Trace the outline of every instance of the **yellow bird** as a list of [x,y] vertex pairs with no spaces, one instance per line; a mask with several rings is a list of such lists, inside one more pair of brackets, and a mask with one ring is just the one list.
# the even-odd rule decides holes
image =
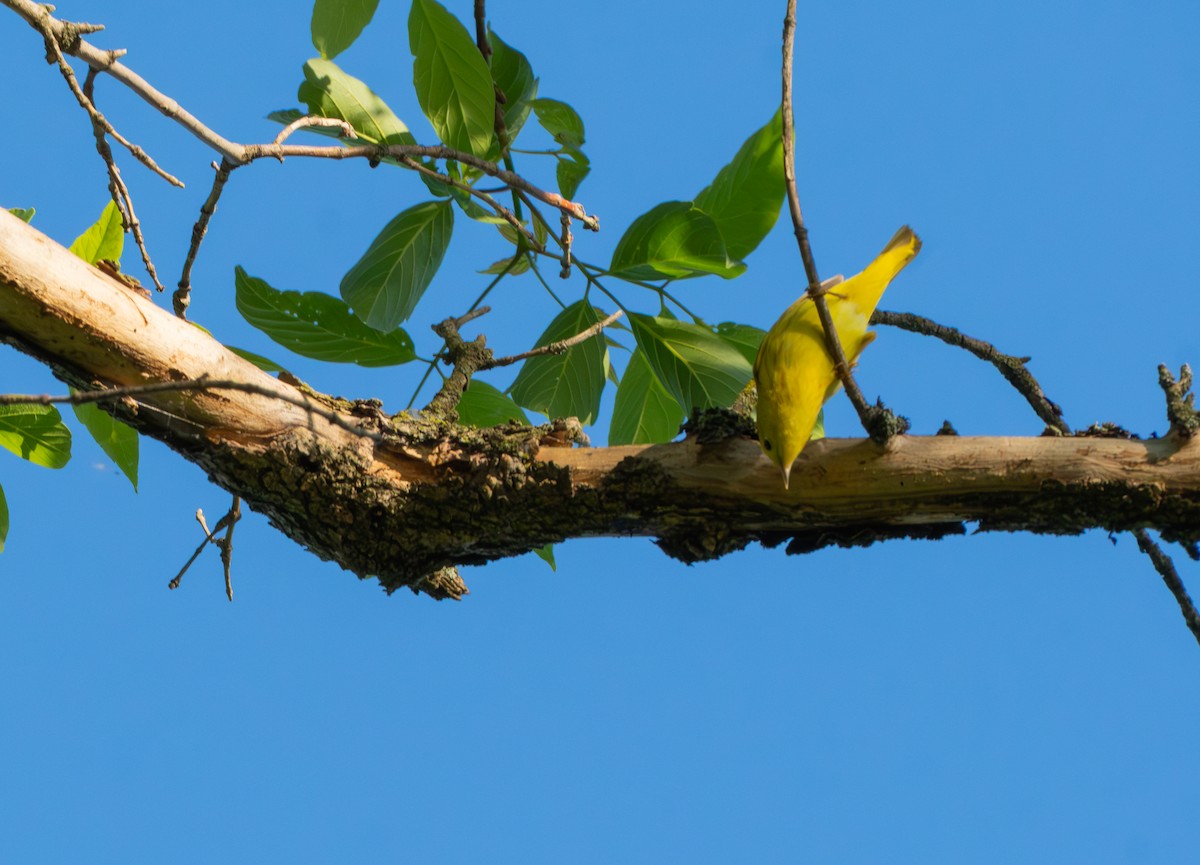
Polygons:
[[[810,438],[822,405],[842,386],[826,347],[823,330],[814,303],[806,293],[786,310],[763,339],[753,369],[758,394],[757,421],[760,444],[767,456],[781,468],[785,489],[788,485],[792,464]],[[867,330],[869,319],[889,283],[913,259],[921,247],[921,241],[907,225],[899,230],[880,254],[862,272],[842,282],[839,277],[824,283],[829,311],[848,362],[852,364],[876,335]]]

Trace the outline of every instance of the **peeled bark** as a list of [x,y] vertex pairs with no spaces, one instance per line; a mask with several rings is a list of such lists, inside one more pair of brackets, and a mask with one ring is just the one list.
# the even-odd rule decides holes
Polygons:
[[[267,375],[191,325],[171,315],[14,217],[0,211],[0,338],[44,362],[66,381],[84,388],[212,378],[240,381],[262,393],[226,389],[159,393],[104,404],[105,409],[204,468],[215,483],[240,496],[291,538],[362,577],[375,576],[390,590],[406,585],[438,597],[455,597],[466,590],[447,568],[519,554],[575,536],[652,536],[669,555],[690,562],[722,556],[757,541],[803,552],[833,544],[854,546],[892,537],[936,537],[963,532],[970,521],[983,529],[1064,533],[1153,527],[1169,538],[1200,539],[1200,439],[1188,439],[900,437],[882,448],[864,439],[828,439],[809,445],[794,468],[790,492],[752,440],[740,437],[645,446],[573,449],[548,427],[507,426],[483,431],[405,415],[385,416],[375,403],[326,399]],[[313,400],[367,434],[357,433],[277,396]]]

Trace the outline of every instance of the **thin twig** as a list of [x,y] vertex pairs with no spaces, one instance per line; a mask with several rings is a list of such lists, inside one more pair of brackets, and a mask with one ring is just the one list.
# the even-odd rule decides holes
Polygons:
[[178,589],[183,577],[208,544],[220,545],[220,541],[213,535],[235,520],[240,517],[240,513],[235,517],[232,510],[219,520],[211,532],[206,523],[202,509],[197,509],[195,517],[204,532],[205,538],[177,574],[167,585],[170,590]]
[[[30,23],[42,33],[46,43],[47,59],[55,62],[73,95],[88,115],[93,125],[125,147],[139,162],[174,186],[183,188],[184,184],[180,180],[163,169],[139,146],[132,143],[119,133],[95,105],[92,96],[92,81],[97,70],[91,66],[84,87],[80,86],[72,68],[66,61],[59,41],[55,35],[54,29],[46,18],[40,17]],[[123,51],[108,52],[113,58],[123,55]],[[80,27],[100,29],[99,25],[76,25]]]
[[796,22],[796,0],[788,0],[783,29],[782,102],[782,137],[785,184],[790,213],[808,284],[806,291],[813,301],[822,325],[827,349],[834,363],[835,370],[864,427],[873,439],[885,440],[891,433],[887,429],[891,424],[880,424],[882,409],[870,406],[855,382],[827,305],[812,252],[799,201],[795,171],[793,98],[792,89],[794,42]]
[[280,145],[296,131],[303,128],[316,127],[335,128],[339,129],[344,137],[357,140],[357,134],[350,123],[344,120],[336,118],[329,118],[312,115],[305,115],[286,125],[273,141],[273,145]]
[[1186,624],[1199,644],[1200,642],[1200,615],[1181,580],[1171,559],[1149,535],[1145,529],[1137,529],[1132,532],[1136,539],[1140,550],[1148,556],[1178,604]]
[[100,30],[103,26],[71,23],[53,18],[49,7],[32,0],[0,0],[1,4],[13,10],[42,34],[48,29],[55,42],[60,45],[65,53],[78,57],[93,68],[108,74],[127,86],[137,95],[166,116],[174,120],[207,145],[232,161],[241,163],[243,146],[225,139],[203,124],[175,101],[159,91],[118,60],[123,53],[98,49],[79,36]]
[[215,161],[211,164],[215,172],[213,184],[209,195],[201,207],[199,218],[194,225],[187,255],[177,289],[172,298],[174,312],[178,317],[186,320],[186,313],[190,303],[191,281],[191,272],[201,244],[206,235],[209,223],[216,210],[219,199],[232,172],[237,166],[223,158],[219,166]]
[[535,249],[542,250],[543,246],[512,212],[497,201],[489,194],[472,186],[453,179],[449,175],[438,172],[410,157],[404,157],[399,160],[402,165],[445,184],[461,190],[481,200],[518,232],[522,234],[532,245]]
[[339,413],[326,408],[303,394],[297,395],[248,382],[235,380],[213,379],[203,376],[197,379],[108,388],[103,390],[79,391],[65,395],[0,394],[0,405],[27,404],[80,404],[127,398],[135,399],[141,396],[170,392],[217,390],[233,390],[273,398],[304,409],[353,434],[379,442],[384,441],[384,437],[348,421]]
[[229,513],[230,519],[224,538],[218,542],[220,549],[220,557],[222,562],[225,582],[226,594],[229,601],[233,602],[233,590],[231,578],[231,569],[234,529],[241,516],[241,497],[234,495]]
[[[123,228],[132,233],[146,270],[159,293],[165,290],[158,277],[147,248],[140,224],[135,212],[131,194],[120,173],[105,134],[105,126],[97,123],[93,116],[92,125],[97,151],[105,164],[109,179],[109,188],[110,196],[121,213]],[[82,91],[90,104],[94,105],[93,93],[95,77],[95,71],[90,68]]]
[[1012,356],[1002,353],[989,343],[966,335],[955,329],[914,314],[876,310],[871,318],[871,323],[893,326],[908,331],[936,338],[950,345],[962,348],[979,358],[992,364],[1000,373],[1022,396],[1045,423],[1063,435],[1071,435],[1071,429],[1062,417],[1062,409],[1048,398],[1035,378],[1024,366],[1031,359]]
[[518,354],[501,358],[496,358],[480,367],[480,370],[487,370],[513,364],[532,357],[555,354],[562,354],[571,348],[599,334],[602,330],[616,321],[625,313],[619,309],[601,321],[597,322],[585,330],[571,337],[561,340]]
[[508,187],[520,190],[578,220],[585,229],[599,231],[599,217],[587,213],[582,204],[564,198],[557,193],[543,190],[520,175],[466,152],[442,145],[321,145],[259,144],[243,146],[238,164],[246,164],[262,158],[282,159],[288,157],[342,159],[364,158],[374,162],[389,157],[403,163],[405,158],[422,157],[456,161],[473,167],[501,181]]

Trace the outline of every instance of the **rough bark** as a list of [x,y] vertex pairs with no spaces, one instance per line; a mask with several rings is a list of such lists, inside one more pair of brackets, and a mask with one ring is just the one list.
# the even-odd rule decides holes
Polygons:
[[[755,541],[803,552],[830,545],[860,545],[891,537],[934,538],[963,532],[967,522],[992,530],[1076,533],[1088,529],[1158,528],[1168,538],[1200,539],[1200,439],[898,437],[883,448],[867,440],[829,439],[808,446],[793,472],[790,492],[751,439],[739,437],[648,446],[571,448],[549,427],[476,430],[406,415],[386,416],[374,401],[353,402],[314,395],[263,373],[193,326],[169,314],[6,212],[0,212],[0,339],[43,361],[62,379],[84,388],[210,378],[242,381],[263,393],[230,390],[160,393],[104,404],[112,413],[201,466],[214,482],[241,497],[294,540],[362,577],[375,576],[390,590],[408,585],[438,597],[454,597],[465,589],[442,569],[520,554],[549,543],[582,536],[650,536],[670,555],[689,562],[722,556]],[[274,395],[313,399],[368,435],[360,435]]]

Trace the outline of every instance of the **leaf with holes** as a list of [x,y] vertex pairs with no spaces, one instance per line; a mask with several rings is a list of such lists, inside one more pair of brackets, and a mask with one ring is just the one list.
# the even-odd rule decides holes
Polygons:
[[367,325],[381,331],[389,331],[408,319],[439,268],[450,241],[453,227],[453,211],[447,202],[425,202],[401,212],[386,225],[360,259],[345,275],[340,286],[341,296]]
[[[600,396],[605,384],[604,362],[605,346],[602,336],[598,334],[571,347],[561,354],[541,355],[526,360],[511,389],[511,395],[518,404],[551,417],[576,417],[585,425],[591,423],[599,412]],[[596,310],[586,300],[573,303],[556,316],[536,342],[539,347],[576,336],[601,320]]]
[[442,142],[452,148],[485,157],[494,140],[495,92],[491,72],[467,30],[456,17],[435,0],[413,0],[408,21],[410,49],[414,57],[413,83],[420,106]]
[[15,404],[11,405],[0,405],[0,446],[37,465],[55,469],[63,467],[70,460],[72,439],[70,431],[63,423],[60,413],[54,406],[35,404]]
[[332,362],[354,363],[366,367],[380,367],[406,363],[416,358],[411,338],[400,328],[383,334],[360,321],[342,300],[320,292],[278,291],[261,279],[248,275],[240,266],[235,271],[236,306],[246,321],[266,334],[277,343],[305,357]]

